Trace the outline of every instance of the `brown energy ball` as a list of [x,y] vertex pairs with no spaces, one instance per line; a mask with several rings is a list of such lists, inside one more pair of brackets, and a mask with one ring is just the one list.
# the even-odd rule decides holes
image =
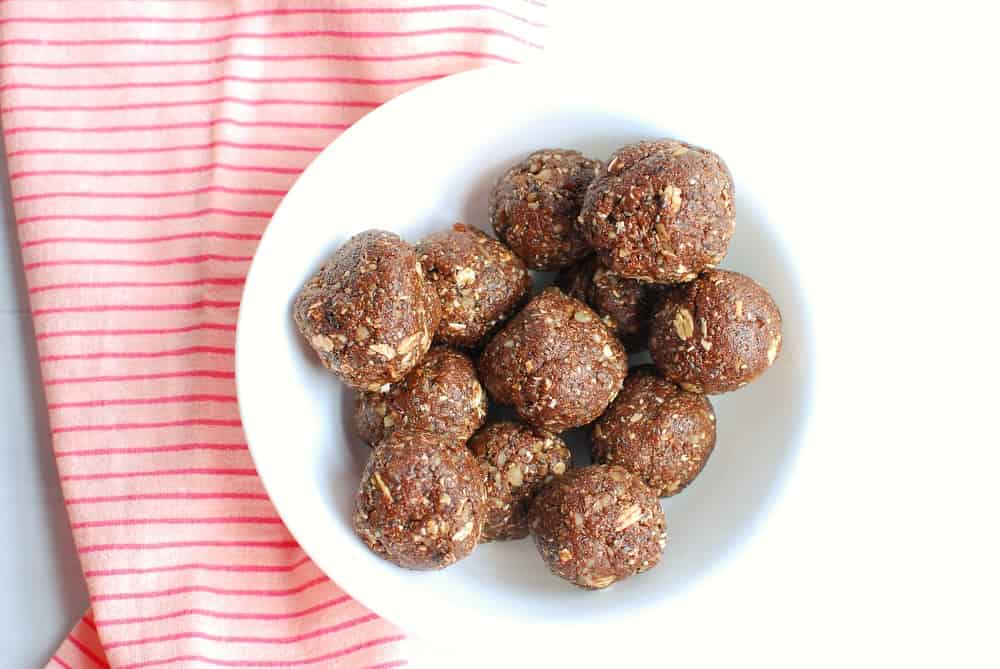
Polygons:
[[760,375],[774,362],[781,349],[781,314],[769,294],[752,279],[735,272],[716,270],[704,273],[694,281],[666,292],[662,306],[655,315],[651,324],[650,351],[653,361],[664,376],[690,391],[711,394],[723,393],[740,388]]
[[618,397],[596,423],[592,433],[592,451],[595,462],[622,466],[641,478],[660,497],[677,494],[700,473],[715,445],[716,435],[715,415],[711,403],[704,395],[684,391],[675,384],[660,377],[651,365],[644,365],[633,370],[629,375]]
[[495,232],[531,269],[547,271],[560,269],[582,258],[590,252],[587,244],[577,230],[575,224],[587,188],[597,172],[599,161],[589,159],[574,150],[546,149],[531,154],[522,162],[509,169],[499,180],[491,193],[489,201],[489,215]]
[[519,539],[528,536],[527,513],[531,501],[539,489],[555,477],[563,474],[571,465],[571,454],[566,445],[558,436],[520,423],[505,421],[488,424],[470,440],[468,446],[481,461],[486,472],[486,517],[482,537],[482,541]]
[[356,427],[361,438],[370,444],[376,444],[397,429],[426,431],[464,444],[474,432],[482,426],[487,412],[487,398],[477,377],[474,364],[468,356],[457,351],[441,347],[431,349],[402,381],[392,385],[387,393],[374,392],[358,394],[355,415]]
[[365,468],[357,496],[353,522],[356,533],[375,554],[404,568],[423,570],[443,568],[470,554],[479,541],[483,525],[485,492],[482,471],[478,462],[468,449],[450,439],[428,433],[399,430],[375,446]]
[[596,465],[570,472],[547,485],[536,497],[529,513],[529,524],[536,547],[552,572],[582,588],[599,589],[651,568],[659,561],[666,543],[665,519],[656,496],[640,479],[620,466]]
[[435,339],[450,345],[468,348],[477,348],[510,316],[528,295],[531,287],[531,279],[522,261],[500,242],[491,238],[479,229],[456,223],[452,229],[429,235],[417,245],[417,253],[427,278],[434,286],[440,298],[442,315]]
[[623,342],[628,350],[635,351],[645,349],[652,303],[659,286],[617,276],[602,266],[594,255],[561,271],[555,283],[569,295],[586,303],[594,309]]
[[627,372],[627,358],[622,344],[588,306],[554,288],[548,288],[531,300],[488,344],[479,360],[480,379],[496,401],[513,407],[520,417],[535,426],[555,432],[586,424],[598,417],[616,396]]
[[734,196],[732,178],[724,162],[713,152],[674,140],[640,142],[623,147],[615,152],[589,188],[580,214],[578,228],[597,254],[602,264],[618,275],[648,282],[671,283],[693,280],[702,270],[716,266],[724,257],[735,226]]
[[306,283],[294,303],[294,319],[299,330],[315,351],[322,363],[351,387],[374,391],[400,379],[410,371],[429,348],[440,317],[439,301],[434,290],[425,280],[414,249],[394,234],[386,231],[370,230],[354,236],[338,249],[314,277]]

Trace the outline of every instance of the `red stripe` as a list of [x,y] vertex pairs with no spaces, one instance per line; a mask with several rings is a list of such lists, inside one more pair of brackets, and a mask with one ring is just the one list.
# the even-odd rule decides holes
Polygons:
[[[295,541],[192,541],[190,542],[170,542],[143,544],[102,544],[82,546],[77,549],[80,554],[107,551],[130,551],[187,548],[212,547],[217,548],[270,548],[281,549],[299,547]],[[108,623],[103,622],[97,623],[102,626]]]
[[118,221],[159,221],[201,217],[209,214],[222,215],[243,218],[271,219],[272,212],[235,210],[220,208],[206,208],[188,212],[181,212],[170,214],[142,215],[93,215],[61,214],[27,217],[18,219],[17,224],[24,225],[30,223],[55,220],[62,221],[77,220],[103,222]]
[[408,664],[408,660],[397,660],[393,661],[387,662],[370,665],[362,669],[393,669],[397,667],[405,666]]
[[87,615],[81,616],[81,621],[89,627],[96,632],[97,628],[92,618]]
[[47,386],[82,383],[99,382],[140,381],[170,378],[188,378],[192,377],[230,379],[234,379],[234,373],[220,370],[184,370],[184,371],[160,373],[156,374],[122,375],[64,378],[43,381],[43,385]]
[[43,267],[74,266],[97,266],[110,265],[133,266],[159,266],[175,264],[192,264],[210,261],[227,262],[248,262],[252,260],[252,256],[232,256],[220,254],[202,254],[198,255],[151,260],[103,259],[75,259],[40,261],[32,263],[26,263],[24,266],[25,272]]
[[344,595],[300,611],[288,613],[236,613],[216,611],[201,609],[186,609],[154,616],[100,620],[98,624],[102,627],[121,625],[126,625],[156,622],[173,618],[193,615],[221,619],[246,620],[263,620],[267,621],[284,620],[299,618],[345,603],[352,601],[349,596]]
[[298,635],[286,637],[249,637],[212,635],[199,632],[190,632],[154,637],[148,637],[117,642],[105,645],[105,650],[119,647],[140,645],[173,641],[184,639],[199,639],[216,642],[231,643],[290,644],[316,638],[354,627],[378,619],[378,615],[369,613],[363,616],[342,622],[338,624],[314,630]]
[[71,529],[83,529],[101,527],[117,527],[147,525],[201,525],[224,524],[246,524],[250,525],[281,524],[281,519],[277,517],[236,517],[179,518],[140,518],[112,519],[96,521],[84,521],[70,524]]
[[[140,199],[161,199],[173,197],[183,197],[218,192],[240,195],[257,196],[282,196],[288,191],[281,189],[262,189],[256,188],[246,189],[214,185],[179,191],[151,192],[99,192],[77,191],[35,193],[14,197],[13,201],[18,202],[65,197],[77,197],[123,199],[135,198]],[[147,129],[156,130],[161,128],[132,127],[127,129]]]
[[270,597],[282,597],[300,593],[321,584],[330,583],[329,578],[324,575],[292,588],[271,590],[259,589],[229,589],[204,586],[186,586],[158,591],[99,594],[91,595],[91,602],[104,601],[146,599],[174,596],[187,593],[200,592],[219,595]]
[[120,359],[145,359],[197,354],[233,354],[235,349],[223,347],[199,346],[194,346],[179,349],[147,352],[101,352],[82,354],[52,355],[43,356],[38,359],[42,362],[83,359],[87,360],[111,358]]
[[41,176],[47,177],[56,176],[123,176],[127,177],[140,176],[151,176],[195,173],[217,169],[222,170],[297,175],[305,168],[287,168],[263,166],[244,166],[225,163],[209,163],[190,167],[144,170],[34,170],[15,172],[8,177],[12,181],[22,178]]
[[234,395],[188,394],[186,395],[179,395],[143,398],[122,398],[104,399],[70,402],[50,403],[47,409],[52,410],[74,408],[89,408],[115,406],[127,406],[160,404],[212,402],[219,403],[235,403],[238,399]]
[[[425,82],[445,77],[446,73],[379,79],[335,76],[325,77],[287,77],[257,78],[234,75],[227,75],[204,79],[192,80],[173,80],[146,82],[126,82],[95,84],[38,84],[22,82],[0,85],[0,91],[19,89],[30,90],[78,91],[85,90],[107,90],[149,88],[167,88],[211,85],[230,82],[237,82],[263,84],[292,84],[311,83],[322,84],[379,85],[391,86]],[[5,134],[11,134],[12,130],[5,130]],[[262,123],[254,125],[268,126]]]
[[[157,358],[198,354],[219,354],[230,355],[235,353],[233,348],[204,346],[193,346],[174,350],[125,352],[101,352],[82,354],[52,355],[43,356],[39,358],[39,362],[49,362],[70,360],[117,359],[153,359]],[[96,311],[91,308],[86,311]]]
[[369,101],[336,101],[293,99],[265,99],[257,100],[228,96],[209,99],[168,101],[107,105],[74,105],[70,106],[26,105],[0,108],[0,113],[10,113],[30,111],[55,112],[82,111],[117,111],[215,105],[229,103],[251,106],[291,105],[296,106],[312,106],[346,108],[375,108],[383,102]]
[[64,661],[57,655],[54,655],[51,660],[55,662],[65,669],[74,669]]
[[113,305],[88,305],[77,307],[57,307],[32,311],[32,315],[38,316],[56,313],[92,313],[114,311],[180,311],[204,308],[238,308],[240,303],[236,301],[201,300],[189,303],[134,305],[125,304]]
[[318,153],[325,147],[321,146],[286,145],[259,143],[244,143],[220,140],[201,144],[190,144],[144,147],[120,148],[116,147],[108,148],[36,148],[16,150],[8,153],[8,158],[26,155],[55,154],[62,155],[100,155],[107,154],[116,155],[138,153],[158,153],[191,150],[203,150],[221,148],[227,148]]
[[240,443],[235,444],[217,443],[191,443],[160,446],[89,449],[68,450],[55,452],[55,458],[112,455],[132,455],[152,453],[183,452],[203,450],[208,451],[241,451],[246,449],[246,444]]
[[109,665],[75,637],[71,632],[67,638],[77,649],[95,664],[106,669],[110,669]]
[[[202,329],[228,331],[235,331],[235,324],[213,323],[200,323],[176,328],[124,329],[65,330],[61,331],[52,331],[36,333],[36,339],[42,339],[69,336],[116,336],[139,335],[159,335],[192,332]],[[72,378],[64,382],[73,382]]]
[[[114,311],[181,311],[205,308],[238,308],[240,303],[232,301],[201,300],[193,303],[137,305],[89,305],[74,307],[62,307],[34,310],[31,315],[38,316],[59,313],[94,313]],[[105,354],[92,354],[103,358]]]
[[93,570],[84,571],[84,577],[95,577],[137,575],[155,573],[194,570],[244,573],[285,573],[293,571],[302,566],[310,563],[310,558],[304,557],[289,565],[239,565],[192,563],[143,568],[132,568]]
[[[46,69],[71,69],[125,67],[169,67],[211,65],[235,61],[270,62],[307,61],[374,62],[398,62],[452,57],[473,58],[516,64],[521,61],[501,55],[487,52],[452,50],[428,51],[396,55],[360,55],[344,53],[297,54],[230,54],[209,58],[184,60],[76,62],[58,63],[40,62],[0,63],[0,67],[24,67]],[[247,104],[268,104],[266,100],[260,102],[244,100]],[[31,107],[7,108],[10,109],[23,110]],[[241,99],[227,100],[222,100],[236,102]]]
[[94,431],[121,431],[137,429],[158,429],[172,427],[205,426],[212,427],[242,427],[241,422],[237,420],[228,420],[195,418],[174,421],[135,423],[127,423],[92,425],[80,425],[64,426],[50,429],[52,434]]
[[208,285],[242,286],[245,280],[243,277],[205,277],[187,281],[155,282],[83,282],[56,284],[48,284],[28,289],[28,294],[64,289],[111,288],[163,288],[186,287]]
[[330,653],[310,658],[295,660],[226,660],[197,655],[187,655],[146,661],[122,665],[117,669],[141,669],[145,667],[182,662],[200,662],[217,666],[238,667],[265,667],[270,668],[300,666],[328,661],[371,648],[406,639],[402,634],[388,637],[383,637],[367,641]]
[[169,500],[219,500],[219,499],[264,501],[269,499],[265,493],[196,493],[186,492],[184,493],[167,493],[135,494],[111,496],[103,496],[68,498],[63,501],[67,505],[82,505],[102,503],[112,503],[142,501]]
[[257,127],[280,128],[309,129],[325,129],[342,130],[349,127],[350,123],[315,123],[272,121],[246,121],[229,118],[218,118],[202,122],[189,122],[165,124],[88,127],[56,126],[22,126],[5,129],[4,134],[8,136],[25,132],[56,132],[69,133],[124,132],[139,131],[143,132],[206,128],[221,125],[233,125],[239,127]]
[[143,46],[162,45],[199,45],[220,43],[240,39],[262,40],[267,39],[295,39],[315,37],[328,37],[358,39],[389,39],[453,34],[472,35],[488,35],[506,38],[535,49],[542,49],[541,45],[526,39],[517,34],[498,29],[472,26],[457,26],[407,31],[353,31],[331,30],[296,31],[267,33],[239,32],[200,38],[174,39],[124,38],[89,40],[55,40],[36,38],[14,38],[0,41],[0,47],[16,45],[47,46],[112,46],[135,45]]
[[165,109],[171,107],[205,107],[228,103],[259,107],[274,105],[288,105],[300,107],[318,107],[359,108],[370,109],[379,106],[383,102],[374,102],[342,100],[286,100],[278,99],[254,100],[232,97],[222,97],[205,100],[181,100],[162,102],[138,102],[133,104],[101,105],[17,105],[10,107],[0,107],[0,114],[12,114],[18,112],[29,112],[117,111],[133,111],[137,109]]
[[191,239],[213,238],[239,240],[256,241],[260,239],[260,234],[244,233],[235,233],[220,231],[199,231],[189,233],[151,237],[134,238],[84,237],[58,237],[42,238],[23,242],[21,246],[25,248],[56,243],[81,243],[123,245],[131,245],[157,243]]
[[45,23],[49,24],[97,22],[102,23],[209,23],[264,16],[315,15],[391,14],[429,13],[455,11],[485,11],[494,12],[535,27],[546,27],[545,24],[534,22],[524,17],[494,6],[479,4],[447,4],[405,7],[367,8],[321,8],[309,9],[303,8],[263,10],[207,17],[134,17],[115,16],[58,18],[50,17],[16,17],[0,19],[0,24],[35,23]]
[[176,469],[124,472],[103,472],[87,474],[73,474],[61,476],[60,480],[65,482],[79,480],[106,480],[118,478],[140,478],[160,476],[180,476],[197,475],[220,476],[256,476],[256,470],[251,468],[183,468]]

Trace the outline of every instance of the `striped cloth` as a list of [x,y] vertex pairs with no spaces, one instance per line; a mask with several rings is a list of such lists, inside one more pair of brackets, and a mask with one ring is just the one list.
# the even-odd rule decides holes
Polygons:
[[382,668],[402,666],[399,631],[346,595],[305,556],[275,514],[248,455],[238,417],[233,377],[234,332],[243,279],[259,237],[281,197],[316,153],[370,109],[415,85],[482,64],[518,62],[536,53],[543,33],[541,2],[514,0],[487,5],[377,0],[258,2],[23,2],[0,3],[0,103],[15,211],[50,416],[53,445],[70,519],[93,605],[51,660],[50,667],[134,669],[165,666],[272,667],[322,666]]

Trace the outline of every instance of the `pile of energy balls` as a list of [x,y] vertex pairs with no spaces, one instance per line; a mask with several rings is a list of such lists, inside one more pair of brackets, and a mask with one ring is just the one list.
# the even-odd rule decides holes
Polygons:
[[[672,139],[624,145],[603,164],[572,150],[538,150],[503,174],[490,195],[489,215],[498,240],[462,223],[410,245],[391,232],[371,230],[352,237],[301,290],[294,305],[294,321],[325,367],[358,392],[355,420],[359,436],[373,447],[358,490],[353,522],[357,535],[378,555],[406,569],[439,569],[466,557],[482,542],[531,537],[550,571],[582,588],[600,589],[657,565],[667,542],[665,520],[658,498],[680,493],[703,469],[716,441],[716,417],[707,396],[738,389],[765,372],[781,350],[781,315],[769,294],[749,277],[714,268],[724,259],[735,222],[733,182],[725,163],[712,152]],[[586,425],[594,464],[576,470],[560,433]],[[530,271],[559,271],[555,284],[533,295]],[[487,420],[489,401],[512,408],[520,420]],[[648,348],[653,363],[629,369],[627,355]]]

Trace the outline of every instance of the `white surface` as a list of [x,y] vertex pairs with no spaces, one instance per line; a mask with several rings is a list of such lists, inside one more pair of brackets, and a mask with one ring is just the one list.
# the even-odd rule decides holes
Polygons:
[[0,188],[3,194],[3,243],[0,249],[0,425],[3,431],[0,441],[0,538],[0,638],[0,665],[17,668],[42,666],[86,607],[87,597],[68,525],[49,440],[47,414],[39,376],[39,368],[10,205],[6,166],[0,159]]
[[[811,208],[795,196],[777,195],[798,215],[772,220],[754,185],[754,174],[774,169],[752,141],[726,129],[726,113],[706,113],[700,104],[674,104],[669,117],[640,95],[608,97],[539,69],[496,67],[469,72],[408,92],[360,120],[316,159],[282,202],[258,247],[243,294],[237,336],[236,377],[244,428],[257,469],[283,520],[310,557],[352,595],[414,635],[436,644],[461,639],[473,651],[501,633],[543,647],[569,623],[580,633],[624,640],[654,620],[684,636],[709,612],[725,607],[760,575],[731,566],[724,587],[715,591],[699,588],[702,581],[720,577],[729,561],[736,560],[773,503],[813,505],[815,498],[782,499],[781,488],[808,421],[813,353],[802,281],[781,242],[785,229],[808,215]],[[723,267],[748,272],[769,289],[784,313],[784,348],[779,362],[758,382],[743,391],[712,399],[718,415],[719,443],[706,470],[688,490],[665,503],[671,542],[662,566],[596,594],[581,591],[550,575],[529,541],[492,543],[446,571],[417,574],[399,569],[372,554],[355,536],[351,521],[357,484],[369,451],[353,430],[353,393],[319,365],[288,317],[295,294],[330,254],[350,236],[374,224],[413,242],[458,220],[488,229],[486,196],[499,174],[533,150],[547,146],[574,148],[604,159],[618,146],[647,137],[677,136],[719,151],[736,175],[738,229]],[[791,537],[784,537],[768,546],[773,561],[784,560]],[[387,163],[377,146],[405,146]],[[412,119],[422,119],[422,133],[412,134]],[[693,98],[705,98],[712,92],[695,88]],[[328,226],[326,221],[352,221],[350,226]],[[384,197],[386,184],[393,184],[392,197]]]
[[[996,62],[1000,59],[987,4],[955,2],[923,10],[910,3],[682,3],[586,3],[561,1],[552,12],[548,57],[562,62],[564,72],[585,72],[590,85],[615,96],[615,87],[648,86],[668,115],[672,100],[688,95],[689,78],[713,81],[718,89],[702,103],[728,115],[729,132],[755,145],[775,170],[755,175],[754,191],[776,220],[794,216],[786,194],[814,209],[782,234],[797,263],[822,280],[812,285],[819,385],[833,387],[844,401],[814,407],[815,436],[803,448],[785,494],[823,500],[814,506],[777,506],[734,564],[762,575],[741,588],[741,597],[683,640],[664,627],[640,646],[677,665],[862,666],[877,665],[992,667],[1000,663],[994,643],[998,588],[996,538],[998,452],[994,418],[996,277],[989,274],[998,239]],[[7,667],[37,666],[83,606],[58,498],[44,428],[24,419],[41,403],[23,317],[11,315],[24,307],[23,288],[7,257],[2,275],[3,352],[5,455],[0,481],[5,506],[0,525],[8,547],[0,552],[0,644]],[[601,636],[576,643],[566,628],[550,643],[582,648],[575,666],[593,666],[612,649]],[[526,662],[530,652],[513,640],[478,654]],[[417,667],[449,666],[444,650],[423,648]],[[768,545],[794,535],[783,559],[774,562]],[[730,566],[697,587],[718,590]],[[454,667],[468,666],[467,658],[453,657]],[[739,182],[743,165],[732,165]]]

